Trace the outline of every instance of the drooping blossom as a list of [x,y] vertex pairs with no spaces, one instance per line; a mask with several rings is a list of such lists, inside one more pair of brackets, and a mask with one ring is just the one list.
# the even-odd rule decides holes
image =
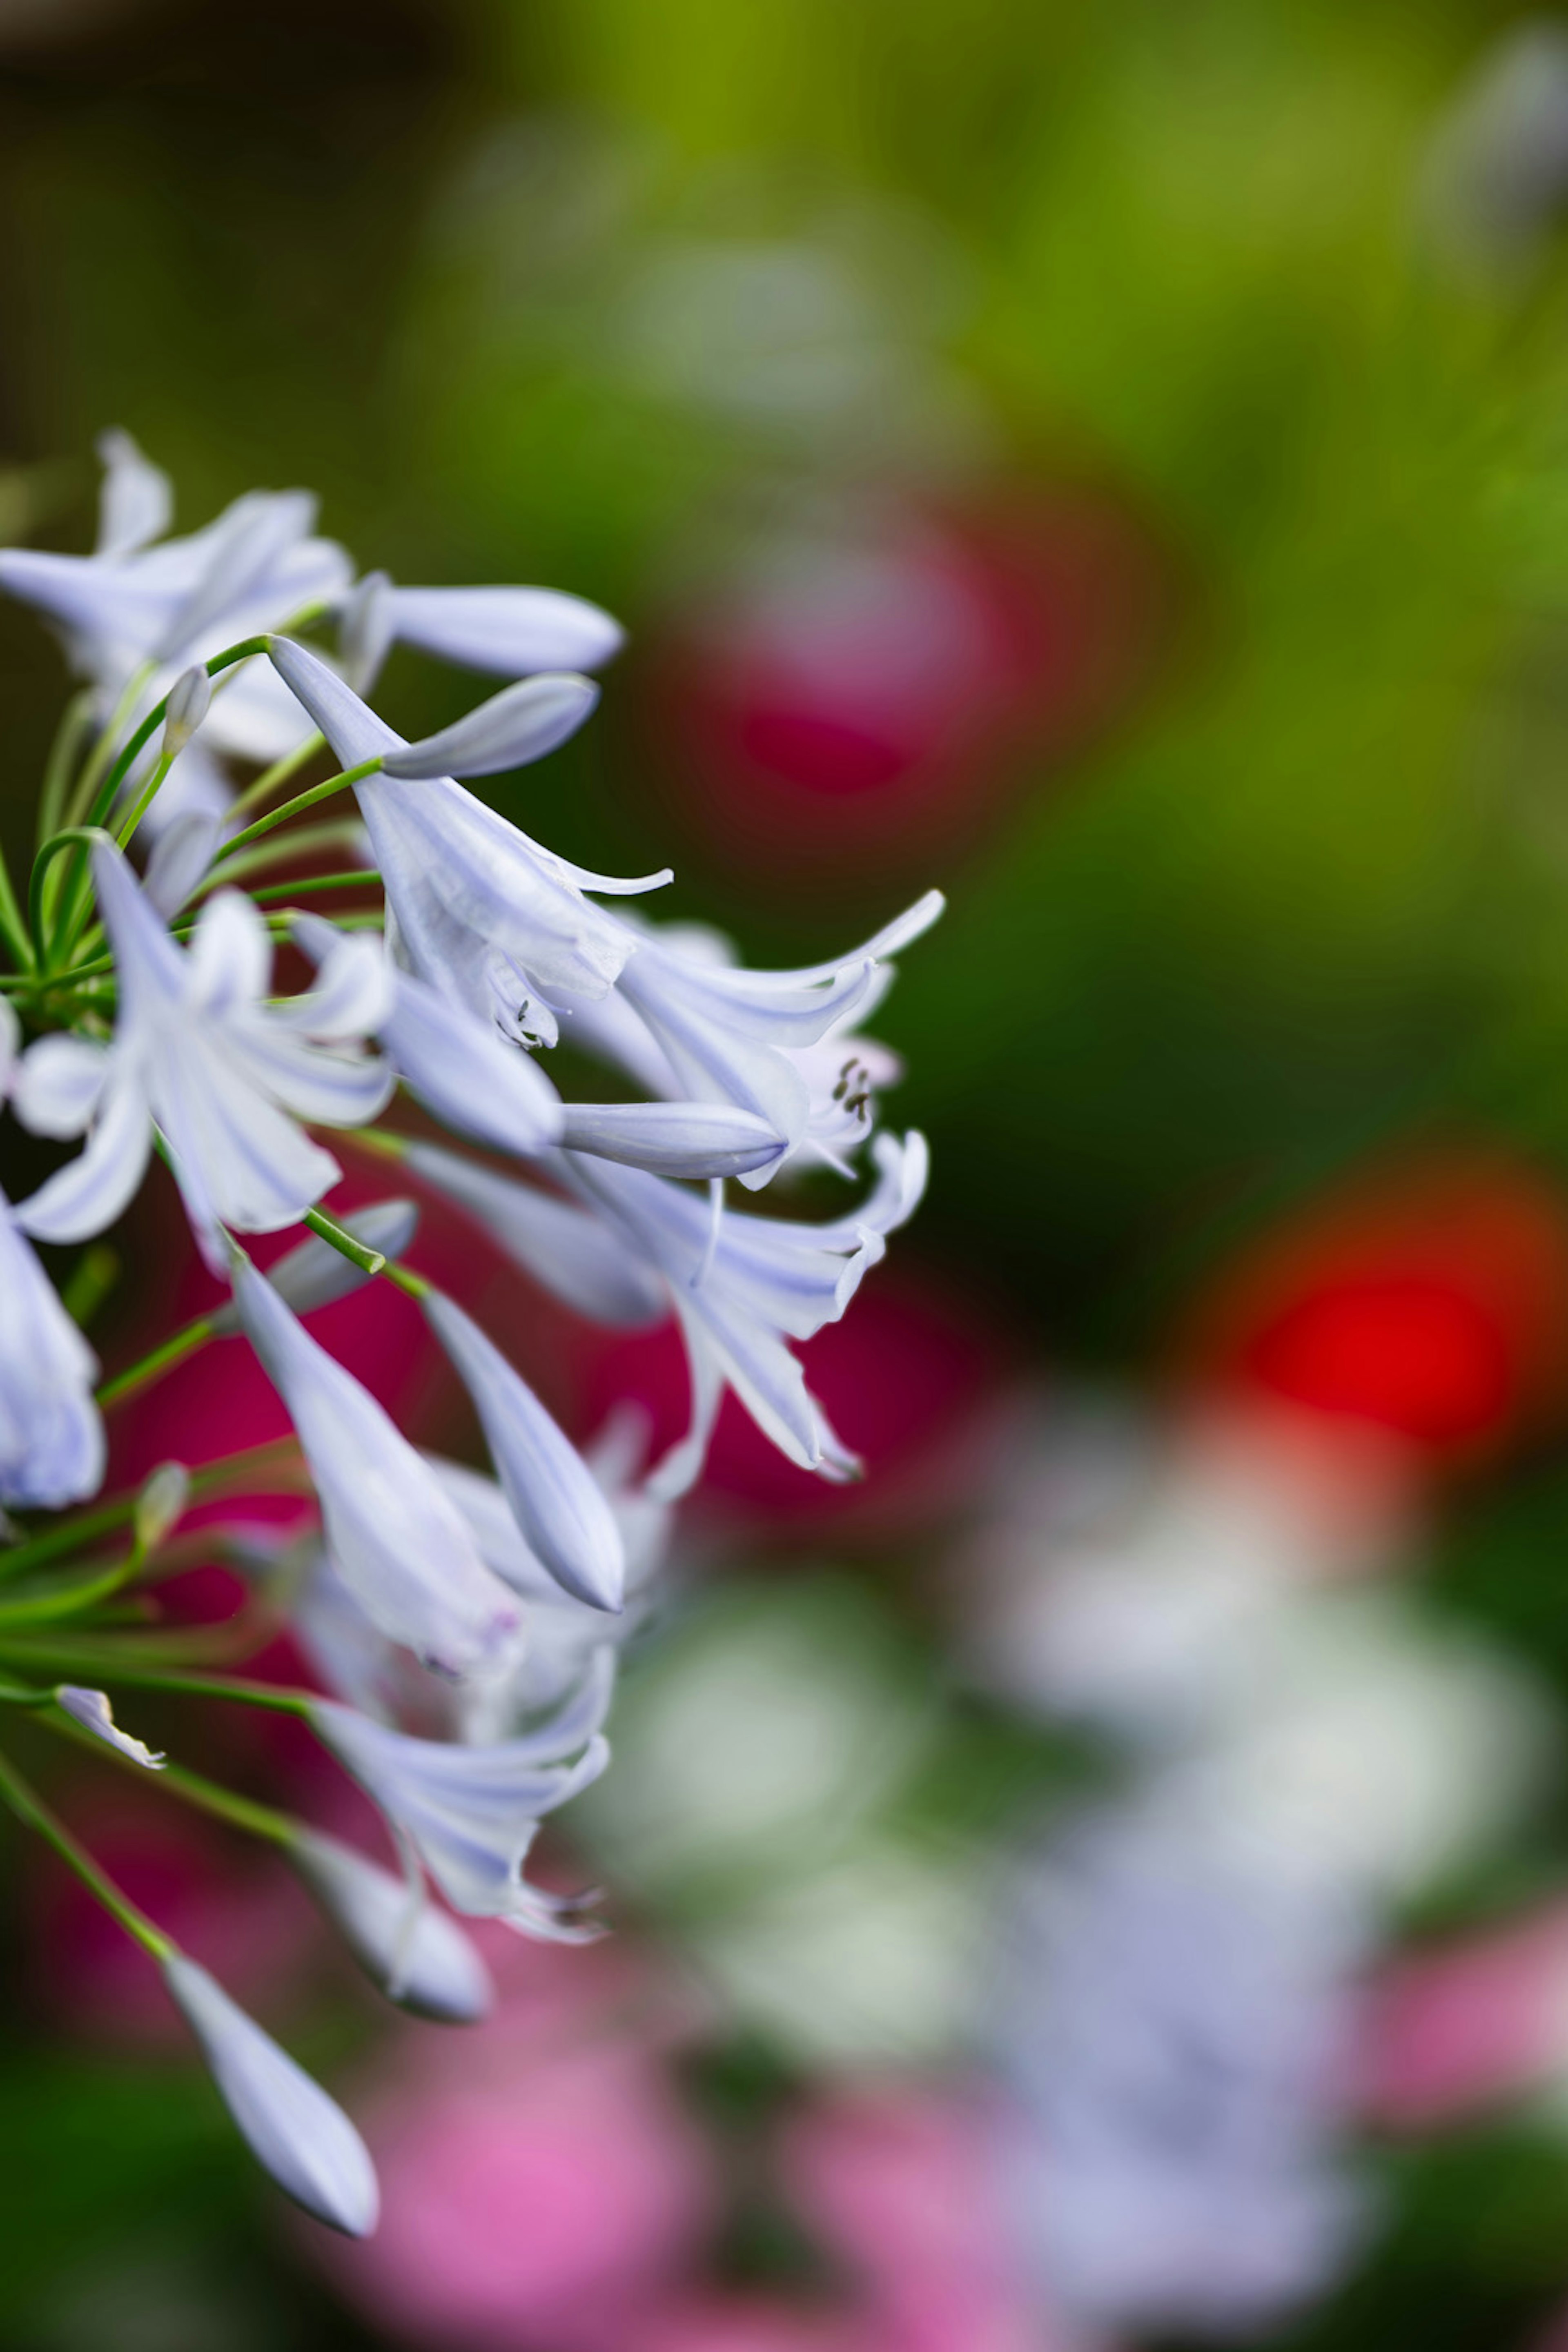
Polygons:
[[8,1202],[0,1195],[0,1502],[7,1506],[59,1507],[96,1493],[104,1475],[105,1446],[102,1423],[91,1393],[99,1362],[50,1283]]

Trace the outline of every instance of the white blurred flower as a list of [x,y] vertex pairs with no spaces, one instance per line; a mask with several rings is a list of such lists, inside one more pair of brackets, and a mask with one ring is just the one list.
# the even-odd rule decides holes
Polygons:
[[105,1459],[105,1433],[91,1391],[99,1370],[98,1360],[68,1314],[20,1229],[11,1205],[0,1195],[0,1505],[58,1508],[95,1493],[102,1481]]

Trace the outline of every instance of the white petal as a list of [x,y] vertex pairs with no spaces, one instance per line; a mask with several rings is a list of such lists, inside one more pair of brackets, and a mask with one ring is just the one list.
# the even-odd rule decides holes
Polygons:
[[432,1905],[423,1892],[341,1841],[312,1830],[301,1829],[289,1849],[289,1856],[367,1975],[402,2006],[421,2016],[442,2022],[476,2023],[494,2006],[494,1989],[487,1968],[469,1938],[450,1916]]
[[552,1083],[524,1049],[409,974],[395,975],[394,1010],[382,1026],[381,1036],[400,1075],[437,1118],[476,1141],[500,1150],[532,1156],[554,1143],[562,1132],[562,1107]]
[[384,773],[400,778],[468,777],[500,773],[542,759],[575,733],[596,706],[600,691],[589,679],[573,672],[542,674],[515,683],[445,730],[384,757]]
[[155,649],[156,658],[174,663],[210,629],[244,637],[245,607],[288,548],[308,537],[314,520],[317,502],[309,492],[274,493],[256,492],[235,502],[207,539],[204,569],[174,610]]
[[100,557],[115,558],[132,554],[165,533],[173,518],[173,488],[168,476],[145,457],[129,433],[113,427],[100,436],[96,450],[106,470],[100,490],[99,528],[96,552]]
[[247,1066],[244,1034],[210,1036],[193,1027],[189,1033],[159,1040],[149,1085],[155,1114],[176,1158],[174,1172],[198,1236],[210,1233],[214,1218],[241,1232],[270,1232],[296,1223],[341,1177],[340,1166],[257,1086],[255,1070]]
[[22,1031],[19,1017],[9,997],[0,996],[0,1102],[11,1092],[21,1045]]
[[96,1360],[0,1198],[0,1505],[58,1508],[96,1492],[103,1479],[105,1452],[103,1427],[90,1391],[99,1369]]
[[95,1041],[61,1033],[38,1038],[23,1056],[13,1091],[13,1108],[22,1125],[34,1134],[62,1139],[81,1134],[90,1122],[101,1098],[111,1062],[110,1048]]
[[384,572],[375,571],[362,577],[343,604],[338,621],[339,656],[344,675],[357,693],[366,697],[373,689],[395,637],[395,618],[390,580]]
[[342,677],[316,655],[287,637],[277,637],[268,648],[270,663],[347,769],[402,747],[403,740],[381,720]]
[[653,1103],[563,1106],[563,1146],[674,1178],[710,1180],[737,1176],[771,1166],[785,1150],[784,1139],[757,1115],[725,1105]]
[[502,1486],[530,1549],[569,1593],[592,1606],[613,1612],[622,1607],[626,1564],[620,1534],[605,1496],[574,1447],[515,1370],[472,1319],[441,1293],[431,1293],[422,1302],[427,1320],[465,1382],[474,1402]]
[[241,2010],[205,1969],[177,1952],[161,1961],[166,1986],[197,2038],[231,2117],[259,2162],[283,2190],[316,2217],[351,2236],[367,2237],[377,2224],[379,2200],[374,2168],[359,2134],[336,2103]]
[[306,1035],[321,1039],[347,1040],[376,1035],[393,1007],[394,991],[383,946],[371,933],[343,933],[323,919],[304,915],[293,921],[293,938],[318,966],[316,984],[310,991],[271,1011],[269,1018]]
[[257,1005],[268,986],[273,961],[272,942],[260,912],[242,892],[231,887],[216,891],[201,908],[186,957],[186,1001],[192,1011],[216,1018]]
[[121,1215],[138,1189],[152,1150],[153,1131],[149,1104],[139,1074],[116,1055],[103,1095],[100,1112],[85,1150],[16,1209],[16,1223],[36,1238],[49,1242],[80,1242],[100,1234]]
[[438,1670],[456,1675],[482,1671],[502,1658],[517,1621],[516,1605],[483,1563],[460,1515],[377,1402],[309,1336],[248,1261],[240,1256],[234,1268],[235,1299],[252,1344],[289,1412],[321,1500],[327,1539],[342,1577],[376,1625]]
[[416,1142],[408,1148],[407,1163],[426,1181],[463,1206],[510,1258],[565,1304],[591,1318],[618,1328],[637,1328],[662,1319],[668,1310],[665,1286],[619,1238],[592,1213],[576,1205],[497,1175],[439,1147]]
[[[521,1868],[542,1815],[568,1801],[604,1770],[609,1752],[594,1727],[607,1707],[613,1666],[588,1678],[562,1731],[552,1722],[527,1738],[473,1747],[420,1738],[380,1726],[331,1701],[315,1701],[310,1709],[313,1727],[391,1822],[405,1832],[447,1900],[467,1916],[505,1916],[519,1897]],[[550,1760],[583,1746],[588,1743],[573,1766]]]
[[0,589],[37,608],[81,639],[126,647],[132,664],[150,655],[178,606],[178,594],[147,577],[141,564],[58,554],[37,549],[0,549]]
[[153,1751],[142,1742],[121,1730],[114,1723],[110,1700],[103,1691],[63,1684],[56,1688],[54,1697],[63,1712],[100,1739],[142,1767],[156,1770],[165,1768],[165,1755]]
[[182,1000],[186,983],[184,959],[142,889],[128,862],[120,849],[100,843],[91,851],[92,881],[100,912],[119,965],[120,1031],[160,1008],[169,1009]]
[[392,592],[392,623],[397,637],[456,663],[513,678],[549,669],[591,670],[602,667],[624,644],[624,632],[610,615],[583,599],[556,591],[528,587],[395,588]]

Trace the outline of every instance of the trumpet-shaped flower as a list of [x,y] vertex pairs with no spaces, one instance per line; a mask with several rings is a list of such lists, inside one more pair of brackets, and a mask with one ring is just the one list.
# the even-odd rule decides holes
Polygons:
[[[585,898],[584,890],[625,895],[660,886],[668,872],[631,881],[593,875],[544,849],[447,777],[414,782],[374,774],[354,787],[387,893],[389,941],[399,962],[442,994],[526,1042],[555,1043],[557,1028],[550,1000],[563,991],[597,998],[609,987],[635,944],[635,935]],[[272,663],[348,768],[405,748],[403,742],[326,664],[300,646],[280,638],[271,647]]]
[[392,1072],[349,1044],[379,1026],[385,997],[380,953],[365,940],[343,940],[314,992],[273,1009],[262,1003],[271,958],[268,933],[253,905],[236,891],[218,892],[204,908],[188,952],[170,939],[118,849],[100,845],[92,856],[100,908],[119,963],[119,1014],[113,1044],[106,1049],[77,1037],[43,1038],[26,1055],[16,1108],[34,1130],[62,1137],[91,1126],[87,1149],[16,1209],[17,1221],[37,1238],[59,1242],[89,1239],[121,1213],[142,1178],[156,1127],[168,1140],[185,1205],[211,1264],[221,1266],[220,1223],[243,1231],[271,1231],[296,1222],[341,1173],[335,1160],[301,1132],[296,1118],[353,1126],[377,1114],[392,1086]]
[[289,2196],[314,2216],[352,2237],[367,2237],[376,2226],[379,2199],[374,2165],[359,2134],[336,2103],[229,1997],[205,1969],[176,1951],[161,1960],[165,1984],[199,2042],[230,2116],[259,2162]]
[[0,1503],[11,1506],[59,1507],[95,1493],[103,1477],[105,1452],[103,1426],[91,1392],[99,1364],[19,1229],[9,1203],[0,1197]]
[[692,1385],[691,1430],[652,1475],[655,1492],[667,1500],[684,1491],[700,1473],[724,1389],[732,1388],[763,1433],[795,1464],[834,1480],[853,1476],[859,1465],[829,1428],[786,1341],[807,1339],[843,1315],[866,1270],[884,1255],[887,1235],[911,1216],[924,1191],[929,1159],[923,1139],[913,1132],[901,1141],[883,1134],[873,1146],[879,1176],[868,1199],[845,1217],[819,1224],[725,1213],[715,1224],[708,1204],[690,1191],[654,1175],[565,1151],[548,1163],[595,1214],[576,1230],[566,1223],[566,1205],[488,1171],[474,1171],[434,1147],[418,1147],[409,1159],[427,1181],[455,1197],[515,1259],[571,1303],[577,1303],[562,1278],[562,1234],[568,1248],[581,1245],[589,1277],[578,1286],[579,1295],[646,1298],[652,1284],[681,1321]]
[[[387,1009],[380,1024],[380,1038],[400,1076],[426,1107],[455,1130],[496,1150],[523,1154],[536,1153],[562,1138],[563,1110],[554,1086],[520,1045],[501,1035],[493,1020],[481,1018],[386,959]],[[293,935],[305,952],[320,962],[332,953],[342,936],[320,918],[305,915],[295,919]]]
[[622,1602],[626,1563],[619,1531],[605,1495],[580,1456],[521,1376],[473,1320],[440,1292],[430,1292],[423,1301],[427,1321],[469,1391],[508,1502],[531,1550],[564,1591],[596,1609],[616,1612]]
[[523,1932],[553,1936],[570,1907],[526,1885],[521,1867],[543,1815],[566,1802],[599,1776],[609,1758],[600,1730],[613,1687],[613,1658],[606,1650],[597,1656],[577,1691],[539,1728],[514,1739],[478,1746],[421,1738],[384,1727],[333,1701],[313,1700],[309,1712],[313,1727],[398,1832],[406,1837],[449,1903],[466,1916],[497,1917]]
[[483,1960],[468,1936],[448,1915],[430,1904],[422,1885],[414,1885],[336,1838],[301,1826],[288,1848],[290,1861],[368,1977],[401,2006],[424,2018],[452,2023],[477,2022],[493,2007],[494,1989]]
[[845,1171],[845,1156],[869,1133],[871,1087],[897,1076],[897,1063],[885,1050],[849,1033],[881,1000],[894,975],[888,959],[923,932],[943,910],[942,894],[931,891],[848,957],[789,971],[751,971],[735,964],[727,940],[695,927],[622,926],[635,942],[607,997],[559,1005],[575,1041],[605,1055],[662,1097],[731,1105],[761,1118],[785,1147],[773,1160],[736,1173],[753,1190],[798,1155],[826,1160]]
[[485,1566],[461,1516],[377,1402],[302,1328],[265,1278],[237,1251],[233,1270],[235,1305],[252,1345],[289,1412],[320,1498],[326,1538],[343,1579],[374,1622],[437,1671],[455,1676],[493,1670],[503,1661],[517,1624],[518,1612],[507,1591]]

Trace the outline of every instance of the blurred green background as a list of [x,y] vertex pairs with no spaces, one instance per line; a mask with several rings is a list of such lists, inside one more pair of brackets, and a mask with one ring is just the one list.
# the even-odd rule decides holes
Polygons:
[[[1522,10],[1465,0],[354,0],[235,6],[0,0],[0,536],[79,549],[91,534],[94,434],[121,424],[174,475],[186,528],[253,484],[312,486],[329,533],[406,582],[542,581],[602,600],[632,631],[595,729],[496,796],[530,830],[588,866],[637,873],[675,856],[674,908],[726,923],[756,961],[827,953],[936,881],[952,911],[905,965],[879,1027],[910,1065],[890,1114],[930,1133],[937,1174],[914,1250],[1051,1362],[1142,1379],[1234,1249],[1341,1175],[1414,1140],[1482,1139],[1521,1154],[1557,1185],[1568,1164],[1568,158],[1515,173],[1463,111]],[[997,520],[1039,517],[1028,625],[1068,648],[1060,673],[970,756],[927,763],[917,823],[896,789],[863,793],[841,848],[782,873],[776,843],[713,824],[712,736],[690,709],[731,602],[779,551],[887,543],[910,516],[1000,555]],[[258,2225],[246,2165],[184,2073],[39,2049],[17,2028],[0,2080],[7,2158],[0,2241],[16,2344],[73,2346],[111,2323],[121,2351],[356,2340]],[[1453,2158],[1376,2276],[1313,2342],[1503,2344],[1568,2270],[1568,2172]],[[1568,1489],[1554,1427],[1509,1476],[1456,1507],[1444,1588],[1568,1672],[1560,1584]],[[0,608],[0,825],[20,849],[65,679],[30,614]],[[456,714],[472,683],[399,656],[384,705],[410,731]],[[136,2266],[178,2279],[137,2335]]]

